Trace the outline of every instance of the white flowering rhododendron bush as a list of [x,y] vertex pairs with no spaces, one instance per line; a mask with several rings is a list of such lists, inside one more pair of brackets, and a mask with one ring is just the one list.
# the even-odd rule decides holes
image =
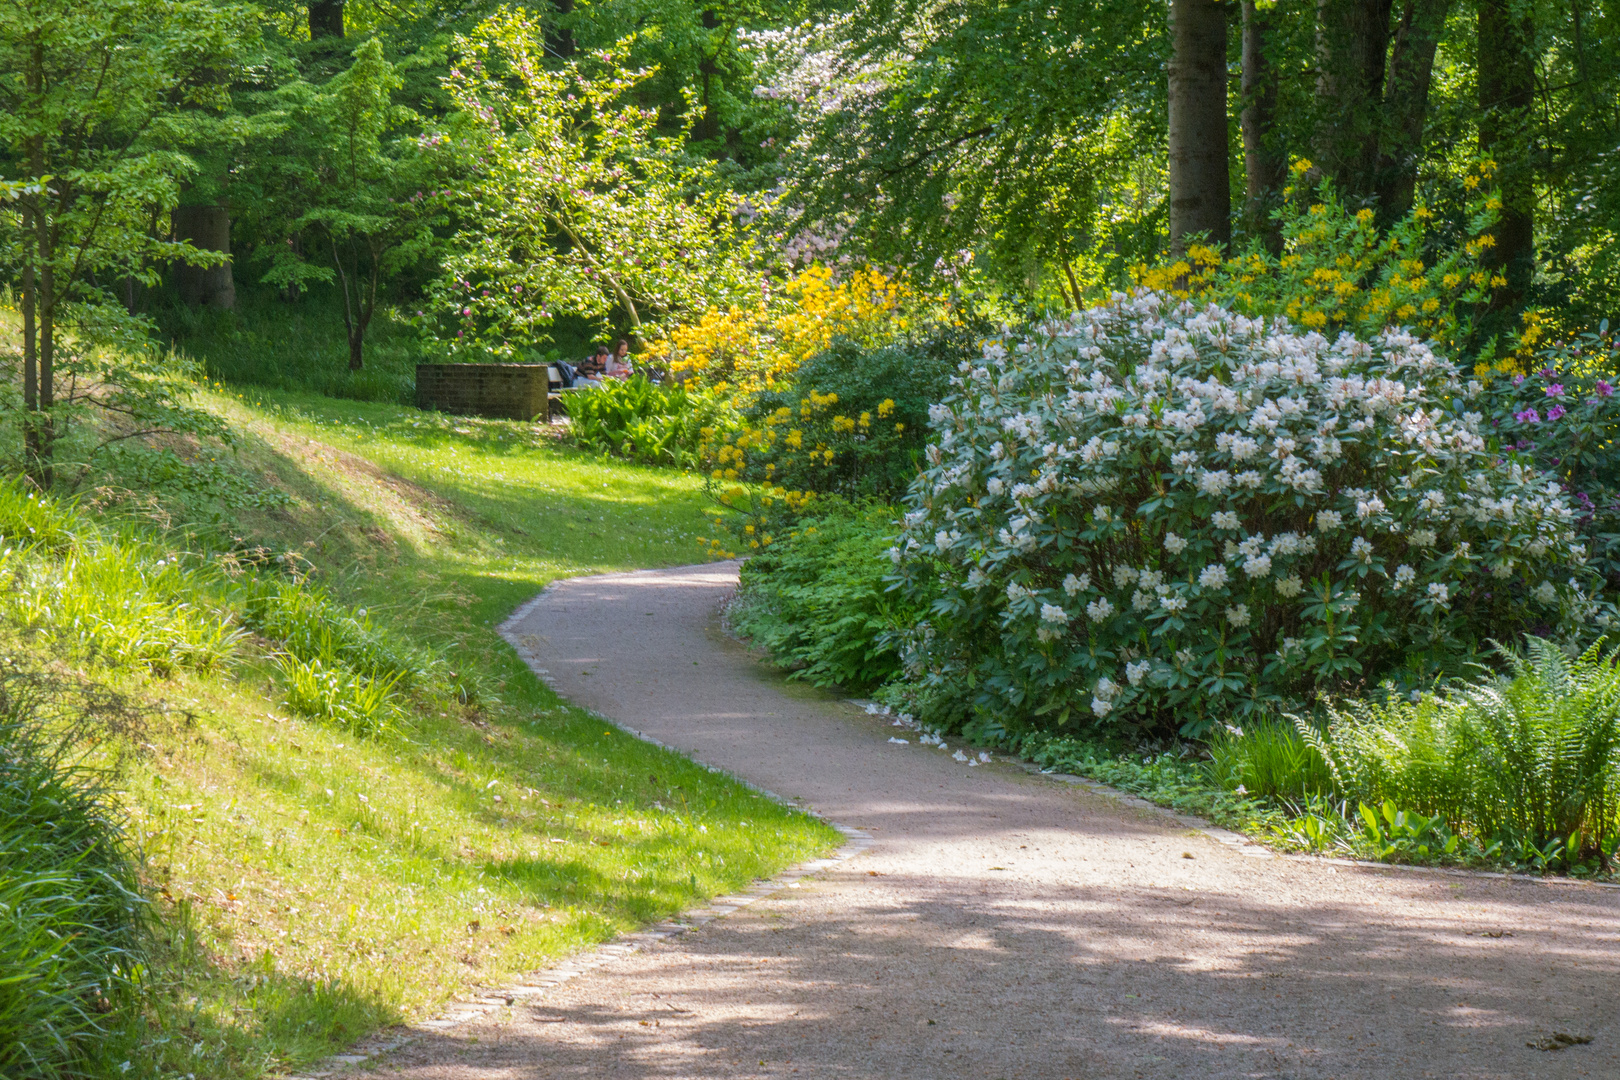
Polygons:
[[1496,447],[1471,401],[1480,389],[1419,340],[1395,330],[1367,343],[1345,334],[1337,339],[1141,291],[1043,328],[1013,347],[995,342],[955,380],[958,392],[931,410],[937,439],[910,494],[903,532],[891,554],[909,591],[934,599],[929,617],[908,634],[903,656],[913,688],[971,706],[973,724],[1013,731],[1077,721],[1199,734],[1215,721],[1391,680],[1406,689],[1462,669],[1489,638],[1508,642],[1515,633],[1571,634],[1609,619],[1611,608],[1594,597],[1569,505],[1557,484]]

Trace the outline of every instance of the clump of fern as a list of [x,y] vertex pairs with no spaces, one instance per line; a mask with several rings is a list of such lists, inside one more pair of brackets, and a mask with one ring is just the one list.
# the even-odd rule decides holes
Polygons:
[[1387,799],[1406,810],[1439,816],[1482,840],[1528,842],[1542,848],[1556,839],[1575,851],[1609,856],[1620,842],[1620,650],[1603,651],[1603,641],[1573,659],[1548,642],[1531,637],[1522,654],[1499,648],[1506,673],[1473,682],[1458,682],[1418,701],[1354,702],[1332,712],[1324,730],[1301,721],[1299,733],[1325,760],[1338,793],[1375,806]]

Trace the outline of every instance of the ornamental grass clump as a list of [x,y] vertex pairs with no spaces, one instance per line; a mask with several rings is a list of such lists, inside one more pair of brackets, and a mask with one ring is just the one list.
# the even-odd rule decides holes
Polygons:
[[1255,319],[1141,290],[1043,328],[1018,344],[990,343],[978,363],[963,363],[955,392],[931,412],[938,440],[908,498],[904,532],[890,554],[907,589],[933,598],[931,612],[907,637],[907,672],[929,699],[967,703],[958,717],[986,735],[1088,719],[1127,735],[1152,730],[1204,734],[1218,718],[1266,712],[1390,680],[1407,689],[1459,669],[1485,640],[1539,625],[1571,638],[1612,618],[1612,607],[1596,598],[1569,502],[1555,482],[1491,446],[1473,400],[1481,390],[1423,343],[1397,328],[1371,341],[1298,332],[1287,321]]

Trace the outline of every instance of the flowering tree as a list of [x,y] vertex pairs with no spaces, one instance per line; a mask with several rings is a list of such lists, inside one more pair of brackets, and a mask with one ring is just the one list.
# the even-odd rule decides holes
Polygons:
[[1410,334],[1391,329],[1369,343],[1343,333],[1337,340],[1144,290],[1046,327],[1012,349],[992,343],[979,365],[965,364],[957,393],[932,411],[939,438],[910,497],[903,535],[891,554],[910,592],[934,597],[931,617],[913,632],[906,651],[912,677],[974,705],[979,722],[1010,727],[1031,714],[1061,723],[1080,716],[1200,733],[1217,718],[1392,678],[1413,685],[1457,668],[1484,640],[1546,625],[1570,634],[1611,609],[1593,598],[1571,506],[1555,481],[1491,448],[1474,400],[1482,391]]
[[622,70],[627,44],[557,66],[544,58],[544,31],[532,15],[518,8],[492,17],[456,43],[461,57],[444,84],[458,110],[440,141],[466,179],[450,203],[462,223],[431,296],[431,324],[440,340],[498,355],[539,339],[558,314],[601,318],[616,309],[634,333],[646,323],[677,319],[759,287],[748,266],[748,242],[736,222],[732,198],[717,190],[709,164],[685,156],[680,139],[656,134],[656,112],[631,102],[630,93],[650,72]]

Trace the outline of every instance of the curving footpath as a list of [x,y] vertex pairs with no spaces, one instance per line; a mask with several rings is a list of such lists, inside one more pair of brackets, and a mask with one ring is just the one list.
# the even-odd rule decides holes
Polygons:
[[[1000,763],[970,769],[932,748],[887,742],[901,732],[837,699],[785,682],[719,630],[717,608],[737,582],[734,563],[561,581],[516,615],[508,629],[559,693],[634,729],[876,838],[867,851],[737,912],[613,962],[469,1025],[433,1034],[368,1065],[379,1076],[443,1080],[826,1078],[845,1080],[1090,1080],[1094,1078],[1445,1078],[1620,1077],[1620,892],[1588,886],[1388,870],[1326,861],[1254,858],[1164,816]],[[1559,1033],[1592,1041],[1550,1051],[1526,1045],[1563,1046]]]

